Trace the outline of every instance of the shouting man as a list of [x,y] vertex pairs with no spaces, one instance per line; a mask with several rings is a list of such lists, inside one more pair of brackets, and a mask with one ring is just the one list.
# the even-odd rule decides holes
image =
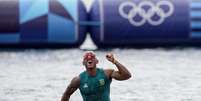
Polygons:
[[71,95],[79,88],[80,91],[83,99],[83,101],[110,101],[110,86],[112,79],[119,80],[119,81],[126,80],[130,78],[131,78],[131,73],[126,69],[127,68],[115,59],[113,54],[111,53],[110,53],[106,55],[106,59],[115,65],[116,65],[117,69],[117,71],[113,69],[105,69],[97,68],[98,61],[95,54],[92,52],[86,52],[84,55],[83,60],[83,64],[85,67],[86,71],[82,72],[79,76],[74,77],[71,81],[63,95],[61,101],[69,101]]

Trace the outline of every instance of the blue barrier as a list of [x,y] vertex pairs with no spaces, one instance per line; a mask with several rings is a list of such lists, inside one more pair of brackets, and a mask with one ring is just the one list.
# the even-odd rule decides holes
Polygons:
[[201,45],[201,0],[95,0],[89,13],[87,14],[84,4],[81,0],[0,0],[0,45],[28,45],[42,46],[51,45],[62,45],[65,47],[77,47],[83,43],[87,32],[89,32],[96,45],[100,47],[113,46],[118,46],[122,45],[126,46],[145,45],[169,45],[173,44],[194,45]]
[[40,45],[62,44],[65,46],[78,46],[84,41],[86,32],[86,28],[84,26],[80,26],[79,23],[82,21],[86,21],[87,19],[86,10],[83,3],[79,0],[1,0],[0,3],[0,44],[17,44],[41,46]]
[[201,45],[201,28],[200,24],[201,20],[201,9],[200,3],[201,5],[201,0],[95,0],[95,1],[89,14],[89,20],[95,22],[100,23],[100,26],[93,26],[89,28],[93,41],[100,47],[122,45],[126,46],[143,45],[169,45],[173,44],[194,45],[196,44]]

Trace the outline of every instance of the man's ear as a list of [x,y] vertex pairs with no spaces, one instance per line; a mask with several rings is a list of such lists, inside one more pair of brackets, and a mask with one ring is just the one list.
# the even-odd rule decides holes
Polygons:
[[86,65],[86,61],[83,60],[82,64],[85,66]]
[[99,62],[97,58],[96,60],[96,64],[100,63]]

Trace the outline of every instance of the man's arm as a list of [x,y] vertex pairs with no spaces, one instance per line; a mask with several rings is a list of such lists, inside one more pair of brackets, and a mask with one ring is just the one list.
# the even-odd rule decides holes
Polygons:
[[113,54],[107,54],[106,57],[109,61],[116,65],[116,66],[118,70],[119,71],[112,70],[114,69],[109,69],[105,70],[106,75],[110,78],[113,78],[117,80],[126,80],[130,78],[131,76],[131,74],[126,67],[119,62],[114,58]]
[[78,77],[74,77],[71,81],[71,82],[68,86],[62,97],[61,101],[69,101],[71,95],[79,88],[80,82],[80,78]]

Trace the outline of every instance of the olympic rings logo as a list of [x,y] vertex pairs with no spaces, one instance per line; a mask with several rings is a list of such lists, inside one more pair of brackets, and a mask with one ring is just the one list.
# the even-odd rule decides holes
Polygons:
[[[160,1],[155,4],[154,4],[150,1],[143,1],[141,2],[137,5],[134,3],[130,1],[126,1],[128,2],[123,2],[119,7],[119,12],[122,17],[129,20],[129,21],[133,26],[137,26],[138,27],[143,25],[147,22],[146,21],[150,24],[154,26],[157,26],[163,23],[167,17],[171,16],[173,14],[174,10],[174,6],[171,2],[167,1]],[[133,18],[137,17],[138,14],[141,18],[141,19],[137,21]],[[126,14],[125,10],[126,7],[131,7],[131,8]],[[153,20],[153,18],[156,14],[159,18],[158,20]],[[168,11],[167,11],[161,6],[166,6],[168,7]],[[150,8],[146,11],[145,7],[149,7]]]

